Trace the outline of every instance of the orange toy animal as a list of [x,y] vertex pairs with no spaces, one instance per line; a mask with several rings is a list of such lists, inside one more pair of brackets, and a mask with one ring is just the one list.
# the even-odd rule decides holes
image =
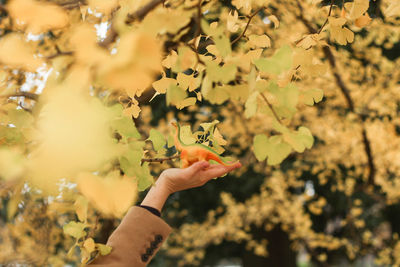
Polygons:
[[238,162],[230,163],[226,162],[221,158],[219,156],[216,152],[209,147],[202,144],[197,143],[189,145],[183,143],[180,137],[180,125],[174,122],[170,123],[176,128],[175,137],[174,135],[175,146],[178,151],[180,151],[181,164],[181,168],[186,168],[198,161],[206,161],[213,160],[225,166],[232,166]]

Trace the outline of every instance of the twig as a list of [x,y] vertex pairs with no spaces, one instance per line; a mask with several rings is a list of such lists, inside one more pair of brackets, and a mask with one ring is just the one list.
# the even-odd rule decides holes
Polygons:
[[73,55],[73,52],[72,51],[62,52],[60,51],[53,55],[47,56],[46,59],[52,59],[57,57],[60,56]]
[[267,104],[268,106],[271,110],[274,116],[277,120],[278,122],[282,124],[282,122],[278,116],[270,102],[268,100],[263,93],[260,93],[260,94],[264,100]]
[[151,1],[140,9],[133,13],[130,14],[129,13],[125,22],[128,24],[129,24],[135,21],[136,20],[142,20],[148,13],[154,9],[159,5],[165,1],[163,0],[153,0]]
[[241,39],[245,34],[250,24],[250,23],[254,16],[255,16],[264,8],[259,8],[259,9],[255,11],[255,12],[248,16],[247,15],[248,21],[245,27],[245,28],[241,34],[235,39],[231,42],[231,46],[232,45]]
[[25,98],[37,101],[39,97],[39,95],[33,93],[22,91],[12,94],[5,95],[1,96],[0,97],[4,98],[17,97],[25,97]]
[[174,155],[174,156],[162,158],[152,158],[144,159],[146,158],[141,159],[141,164],[145,163],[143,162],[147,162],[154,163],[152,162],[163,163],[165,161],[170,161],[174,159],[176,159],[180,157],[179,155]]
[[[364,146],[364,150],[367,157],[368,166],[369,170],[368,179],[368,185],[374,185],[375,181],[376,167],[371,147],[371,143],[368,137],[366,129],[362,119],[361,115],[355,112],[355,107],[353,99],[351,98],[350,91],[346,84],[344,82],[340,74],[338,73],[336,65],[336,60],[329,46],[324,46],[323,51],[326,58],[327,58],[337,85],[345,98],[347,106],[350,111],[358,116],[362,129],[362,141]],[[299,18],[303,23],[309,31],[311,33],[315,33],[318,31],[303,17],[303,9],[299,1],[300,0],[296,0],[300,13]]]
[[325,26],[328,22],[329,18],[331,15],[332,10],[333,8],[334,0],[331,0],[331,2],[329,12],[327,17],[325,21],[321,27],[318,31],[317,33],[320,34],[320,33]]

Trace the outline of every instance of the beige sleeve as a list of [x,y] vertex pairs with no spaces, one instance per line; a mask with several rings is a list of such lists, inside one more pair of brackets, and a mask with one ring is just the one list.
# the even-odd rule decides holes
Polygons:
[[111,245],[112,249],[111,253],[105,256],[100,256],[90,263],[90,267],[139,267],[146,266],[157,252],[162,244],[171,232],[171,227],[159,217],[155,215],[143,208],[134,206],[130,209],[123,219],[121,223],[111,235],[108,240],[107,245]]

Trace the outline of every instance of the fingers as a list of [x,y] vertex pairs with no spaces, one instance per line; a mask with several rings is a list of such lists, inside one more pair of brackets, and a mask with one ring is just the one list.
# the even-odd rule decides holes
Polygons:
[[187,168],[187,170],[191,172],[191,173],[195,173],[200,171],[203,170],[207,169],[210,165],[210,163],[206,161],[201,161],[194,163],[194,164]]
[[242,166],[240,162],[237,163],[231,166],[217,165],[211,165],[208,169],[204,171],[205,176],[207,176],[208,180],[214,178],[221,176]]

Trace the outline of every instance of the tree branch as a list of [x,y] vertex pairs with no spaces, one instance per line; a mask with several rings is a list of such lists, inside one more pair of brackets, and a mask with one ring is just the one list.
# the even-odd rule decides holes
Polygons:
[[[364,147],[364,151],[367,157],[368,166],[369,170],[368,179],[368,184],[373,185],[375,184],[376,165],[375,164],[370,141],[368,138],[367,132],[363,122],[361,115],[355,112],[355,107],[354,102],[350,94],[350,90],[344,82],[336,67],[336,61],[335,57],[332,52],[331,48],[328,46],[323,46],[323,52],[326,58],[327,58],[337,85],[345,98],[347,106],[351,113],[355,113],[359,118],[362,129],[362,140]],[[310,33],[317,33],[317,30],[304,18],[303,13],[303,9],[299,1],[300,0],[296,0],[300,13],[298,17],[303,23]]]
[[235,39],[231,42],[231,46],[232,45],[241,39],[245,34],[248,28],[250,23],[254,16],[255,16],[264,8],[259,8],[259,9],[255,11],[255,12],[248,16],[247,15],[248,21],[245,27],[245,28],[241,34]]
[[134,13],[128,14],[127,18],[125,22],[128,24],[129,24],[135,21],[136,20],[142,20],[148,13],[154,9],[160,4],[164,2],[166,0],[152,0],[144,6],[135,12]]
[[331,0],[331,2],[329,12],[327,17],[325,21],[321,27],[318,31],[317,33],[320,34],[320,33],[325,26],[328,22],[329,18],[331,15],[332,10],[334,2],[334,0]]
[[180,155],[174,155],[174,156],[162,158],[152,158],[144,159],[146,158],[141,159],[141,164],[145,163],[143,162],[148,162],[153,163],[151,162],[163,163],[165,161],[170,161],[174,159],[180,158]]
[[25,98],[37,101],[39,97],[39,95],[33,93],[22,91],[21,91],[13,94],[11,94],[0,96],[0,97],[4,98],[17,97],[25,97]]

